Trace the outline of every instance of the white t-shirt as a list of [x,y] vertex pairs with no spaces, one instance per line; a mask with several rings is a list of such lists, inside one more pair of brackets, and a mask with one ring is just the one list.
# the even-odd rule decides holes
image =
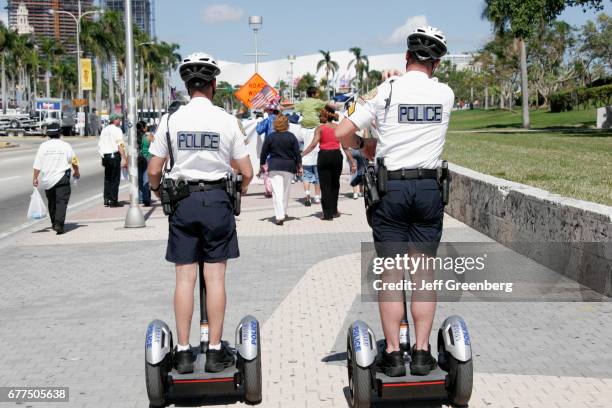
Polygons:
[[[385,164],[389,170],[408,169],[434,169],[438,166],[444,145],[454,99],[454,93],[450,87],[430,78],[424,72],[410,71],[399,77],[395,77],[391,88],[390,80],[385,82],[375,89],[360,97],[350,111],[349,119],[360,129],[367,128],[373,120],[378,130],[378,140],[376,156],[385,158]],[[386,108],[386,101],[391,96],[390,106]]]
[[[303,143],[304,149],[308,148],[313,140],[316,128],[306,128],[300,127],[300,131],[295,134],[298,139],[298,141]],[[302,166],[310,166],[317,165],[317,161],[319,149],[319,145],[317,145],[310,153],[302,158]]]
[[[245,142],[245,135],[239,120],[218,107],[214,106],[208,98],[198,97],[193,99],[187,104],[182,106],[170,116],[169,123],[171,144],[175,162],[170,174],[171,178],[176,179],[181,178],[191,181],[203,180],[212,181],[224,178],[232,169],[230,163],[232,159],[240,159],[249,155]],[[168,125],[168,116],[164,115],[161,119],[152,144],[149,149],[150,153],[158,157],[169,159],[166,132]]]
[[40,171],[39,179],[41,188],[49,190],[59,182],[65,174],[66,170],[70,169],[71,165],[76,159],[73,149],[68,143],[62,140],[54,138],[44,142],[40,145],[34,161],[33,168]]
[[124,145],[123,133],[121,129],[113,124],[108,124],[102,131],[99,137],[98,146],[98,152],[102,158],[105,154],[111,154],[119,152],[119,147]]

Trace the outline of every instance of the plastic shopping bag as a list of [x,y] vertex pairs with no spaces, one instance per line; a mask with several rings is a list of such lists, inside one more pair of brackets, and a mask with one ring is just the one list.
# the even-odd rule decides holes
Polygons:
[[129,173],[127,168],[123,168],[122,166],[121,171],[121,182],[128,182],[129,180]]
[[34,188],[32,193],[30,202],[27,214],[28,219],[36,220],[41,219],[46,217],[47,213],[47,209],[42,197],[37,188]]

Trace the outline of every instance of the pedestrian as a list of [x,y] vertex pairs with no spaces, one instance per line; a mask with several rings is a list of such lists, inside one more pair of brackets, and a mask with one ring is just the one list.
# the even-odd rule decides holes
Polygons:
[[270,177],[271,181],[276,224],[282,226],[287,216],[287,211],[291,182],[295,174],[301,173],[301,156],[298,141],[294,134],[288,131],[289,127],[289,122],[287,116],[283,115],[278,115],[273,124],[275,132],[265,138],[260,158],[260,164],[262,168],[266,163],[266,158],[269,157],[268,164]]
[[97,114],[97,112],[96,108],[93,108],[89,114],[88,117],[89,130],[90,136],[95,136],[95,137],[99,136],[100,132],[100,120]]
[[[379,203],[369,208],[377,256],[382,258],[409,255],[434,257],[441,239],[444,207],[437,176],[455,95],[451,88],[435,79],[433,75],[447,51],[446,38],[439,29],[427,26],[418,28],[407,38],[406,73],[386,81],[363,97],[349,109],[350,115],[335,129],[338,139],[350,146],[362,148],[368,157],[383,158],[387,173],[387,191]],[[411,348],[410,370],[412,375],[426,375],[438,365],[431,353],[429,339],[436,307],[435,291],[412,292],[411,310],[416,332],[416,342]],[[379,307],[386,344],[379,366],[389,376],[397,377],[406,375],[403,354],[400,348],[400,323],[403,317],[405,305],[400,301],[388,301],[387,294],[379,293]],[[410,272],[414,285],[418,287],[433,280],[433,269],[421,268]],[[379,139],[362,139],[355,135],[356,130],[369,127],[374,120]],[[389,271],[383,273],[383,280],[390,283],[404,280],[403,272]],[[400,254],[393,243],[402,243]]]
[[59,236],[65,232],[65,220],[67,208],[71,193],[71,185],[70,181],[72,170],[75,178],[80,178],[79,164],[78,160],[70,144],[62,140],[58,131],[56,134],[50,134],[49,139],[41,144],[38,149],[33,166],[33,187],[41,186],[45,191],[52,228]]
[[122,167],[127,169],[128,164],[125,149],[123,134],[120,127],[121,126],[122,116],[116,113],[112,113],[109,119],[110,123],[103,129],[100,135],[98,145],[98,151],[102,159],[102,164],[104,168],[104,205],[110,207],[120,207],[123,205],[118,200],[118,193]]
[[[267,137],[274,132],[274,128],[273,123],[276,117],[280,112],[280,107],[277,102],[273,101],[266,106],[265,112],[267,116],[258,122],[256,126],[256,130],[257,134],[264,137],[264,142]],[[272,197],[272,188],[269,176],[269,166],[266,160],[266,163],[258,174],[259,177],[263,177],[264,185],[264,193],[265,197],[270,198]]]
[[[312,86],[306,90],[307,98],[295,104],[295,111],[301,114],[302,118],[301,123],[301,134],[299,138],[305,147],[308,147],[312,142],[316,128],[320,125],[319,114],[321,110],[326,106],[326,102],[319,98],[319,92],[316,87]],[[314,201],[316,204],[320,204],[320,196],[321,194],[317,169],[316,167],[319,149],[317,145],[308,155],[303,156],[302,161],[304,174],[303,176],[304,198],[304,204],[309,207],[312,203],[310,185],[314,185],[315,194]]]
[[[150,149],[151,157],[148,170],[151,190],[160,198],[161,174],[167,160],[171,168],[168,178],[184,198],[169,204],[175,209],[169,216],[169,232],[166,260],[175,264],[176,282],[174,301],[177,331],[177,345],[173,355],[176,370],[181,374],[193,372],[193,356],[189,342],[189,337],[194,301],[194,290],[198,273],[198,264],[203,263],[206,292],[206,304],[209,322],[209,344],[206,352],[205,371],[210,372],[219,372],[235,363],[234,355],[221,340],[226,303],[225,286],[226,260],[239,257],[239,250],[234,213],[227,189],[227,176],[234,164],[242,175],[242,194],[246,193],[253,176],[253,171],[247,148],[244,142],[244,133],[237,119],[212,103],[217,86],[215,77],[221,72],[214,58],[206,53],[195,53],[184,58],[179,68],[180,75],[191,98],[190,102],[171,115],[167,114],[162,117]],[[182,179],[186,184],[175,182]]]
[[[340,149],[343,148],[337,140],[335,136],[335,129],[337,126],[333,121],[338,119],[335,109],[330,106],[321,110],[319,119],[322,124],[315,131],[314,137],[311,143],[303,152],[302,157],[306,156],[318,146],[319,150],[317,161],[317,168],[322,195],[321,202],[323,214],[322,219],[328,221],[340,216],[338,209],[338,202],[340,186],[340,177],[342,172],[343,162],[342,154]],[[349,151],[345,149],[345,154],[349,162],[352,171],[356,170],[356,166]]]
[[363,187],[362,180],[366,170],[366,163],[367,159],[363,156],[360,150],[351,148],[350,153],[352,157],[355,164],[355,170],[351,169],[353,176],[350,183],[353,188],[353,199],[357,199],[363,196]]
[[137,138],[138,158],[137,162],[138,170],[139,202],[146,207],[151,207],[151,195],[147,171],[148,163],[151,156],[149,150],[149,146],[153,140],[153,136],[149,131],[149,126],[143,121],[137,122]]

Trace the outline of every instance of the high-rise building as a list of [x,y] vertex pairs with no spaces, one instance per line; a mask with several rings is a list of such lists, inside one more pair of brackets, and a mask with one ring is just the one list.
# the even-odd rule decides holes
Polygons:
[[[132,0],[132,14],[135,24],[144,32],[150,36],[154,36],[154,30],[152,18],[154,11],[152,7],[151,0]],[[111,10],[123,12],[124,10],[124,0],[105,0],[105,7]]]
[[[78,15],[78,0],[7,0],[7,5],[9,24],[9,28],[23,32],[24,28],[31,33],[37,38],[54,38],[63,44],[64,48],[68,51],[75,51],[76,47],[76,24],[73,18],[63,13],[50,15],[49,11],[50,9],[69,12],[76,16]],[[80,0],[82,13],[93,8],[93,0]],[[29,28],[25,28],[24,22],[28,22]]]

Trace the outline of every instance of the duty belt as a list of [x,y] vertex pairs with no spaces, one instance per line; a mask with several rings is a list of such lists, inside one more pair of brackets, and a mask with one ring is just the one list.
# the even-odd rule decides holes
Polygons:
[[226,189],[226,181],[223,179],[219,180],[209,181],[204,180],[196,181],[189,181],[188,183],[189,191],[193,193],[194,192],[201,192],[214,190],[219,189]]
[[403,180],[426,179],[437,179],[438,175],[437,170],[431,169],[402,169],[394,171],[388,171],[388,180]]

